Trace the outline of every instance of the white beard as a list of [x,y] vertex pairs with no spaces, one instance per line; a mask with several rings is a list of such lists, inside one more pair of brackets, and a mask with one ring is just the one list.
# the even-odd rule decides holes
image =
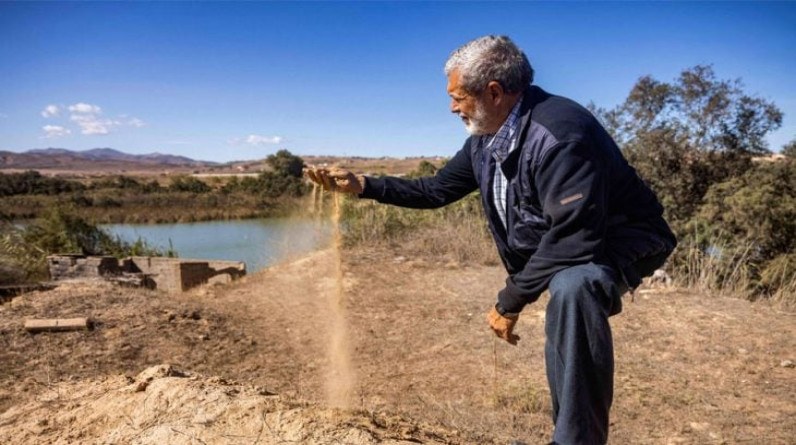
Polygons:
[[[472,116],[468,116],[468,121],[465,125],[467,132],[472,135],[479,135],[488,134],[484,127],[487,123],[487,117],[482,103],[476,101],[474,112]],[[461,113],[459,116],[462,117]]]

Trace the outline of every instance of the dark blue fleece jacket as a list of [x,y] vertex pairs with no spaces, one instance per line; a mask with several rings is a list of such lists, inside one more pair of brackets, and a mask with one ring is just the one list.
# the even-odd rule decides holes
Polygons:
[[[509,276],[505,288],[497,294],[500,307],[509,312],[519,312],[527,304],[535,301],[547,287],[554,274],[567,267],[591,262],[613,266],[632,289],[663,263],[676,244],[675,237],[662,217],[663,209],[655,196],[628,164],[613,140],[589,111],[569,99],[551,95],[536,86],[529,86],[522,98],[519,146],[498,166],[486,148],[490,136],[471,136],[463,147],[435,176],[410,180],[392,177],[377,178],[367,177],[362,197],[410,208],[435,208],[454,202],[479,188],[491,231]],[[501,168],[508,181],[506,223],[505,228],[495,208],[492,184],[495,168]]]

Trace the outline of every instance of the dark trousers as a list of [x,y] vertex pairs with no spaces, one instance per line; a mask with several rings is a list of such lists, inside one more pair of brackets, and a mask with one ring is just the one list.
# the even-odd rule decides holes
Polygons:
[[568,268],[556,273],[549,286],[551,297],[546,310],[546,342],[545,349],[546,369],[552,400],[555,429],[553,439],[555,444],[605,444],[608,436],[609,412],[612,403],[614,364],[612,336],[608,317],[621,311],[621,295],[627,288],[619,274],[611,267],[589,263]]

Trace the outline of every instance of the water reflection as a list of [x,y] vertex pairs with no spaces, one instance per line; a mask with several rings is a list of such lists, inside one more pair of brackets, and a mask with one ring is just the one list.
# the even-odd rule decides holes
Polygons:
[[331,241],[331,226],[327,223],[304,219],[269,218],[263,219],[166,224],[117,224],[105,225],[101,227],[129,242],[134,242],[140,237],[146,240],[148,244],[165,250],[169,248],[170,242],[180,258],[193,259],[208,259],[242,261],[246,263],[248,272],[252,273],[284,260],[298,257],[328,245]]

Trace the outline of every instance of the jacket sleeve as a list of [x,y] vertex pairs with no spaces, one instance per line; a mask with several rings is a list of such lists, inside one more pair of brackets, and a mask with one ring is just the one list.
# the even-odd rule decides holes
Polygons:
[[461,150],[441,169],[434,176],[414,179],[406,179],[394,177],[366,177],[364,191],[359,197],[373,199],[379,202],[404,207],[423,209],[436,208],[455,202],[478,188],[473,172],[470,153],[470,139],[468,139]]
[[542,208],[549,230],[542,236],[538,248],[521,271],[507,278],[505,288],[499,292],[498,299],[500,306],[508,312],[520,312],[525,305],[534,302],[548,286],[554,274],[563,269],[574,265],[587,263],[603,256],[607,208],[607,163],[580,142],[562,142],[547,153],[535,170],[534,179]]

